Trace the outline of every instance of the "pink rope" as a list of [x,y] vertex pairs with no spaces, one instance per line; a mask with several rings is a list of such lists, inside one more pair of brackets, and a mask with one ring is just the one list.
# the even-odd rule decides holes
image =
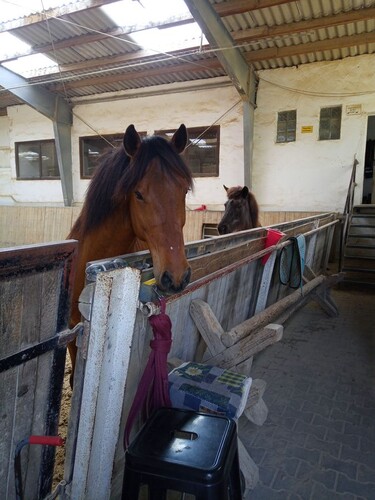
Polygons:
[[142,376],[127,419],[124,434],[124,445],[125,449],[128,447],[131,430],[137,416],[141,412],[143,420],[147,419],[153,410],[162,407],[170,407],[171,403],[169,393],[167,363],[167,356],[170,350],[172,342],[171,321],[169,317],[165,312],[165,298],[160,298],[161,310],[160,314],[151,316],[149,322],[153,330],[154,338],[150,341],[151,351],[146,367]]

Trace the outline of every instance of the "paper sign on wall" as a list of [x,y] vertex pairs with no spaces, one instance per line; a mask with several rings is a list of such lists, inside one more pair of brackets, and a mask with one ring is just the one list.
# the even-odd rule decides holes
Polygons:
[[313,126],[302,126],[301,129],[301,133],[312,133],[313,131]]
[[362,109],[361,104],[353,104],[351,105],[347,105],[346,108],[346,114],[349,115],[360,115],[362,111]]

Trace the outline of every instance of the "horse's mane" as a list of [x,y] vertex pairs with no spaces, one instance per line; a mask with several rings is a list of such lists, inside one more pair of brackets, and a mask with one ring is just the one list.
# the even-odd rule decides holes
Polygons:
[[[252,226],[254,228],[261,226],[259,219],[259,207],[255,197],[249,189],[247,199]],[[243,186],[235,186],[227,188],[227,199],[238,199],[242,198],[242,194]]]
[[188,188],[192,187],[193,180],[191,172],[184,161],[175,149],[173,145],[163,138],[158,136],[142,138],[141,144],[134,158],[130,159],[122,146],[110,150],[102,155],[100,164],[96,168],[88,189],[82,211],[71,232],[76,238],[78,233],[82,235],[100,225],[125,199],[143,177],[151,160],[159,158],[160,164],[169,177],[177,181],[182,177],[188,184]]

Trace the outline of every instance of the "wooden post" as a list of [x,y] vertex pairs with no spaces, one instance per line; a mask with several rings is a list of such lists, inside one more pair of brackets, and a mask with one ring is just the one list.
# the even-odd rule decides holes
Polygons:
[[76,454],[70,493],[71,498],[80,499],[88,498],[104,500],[109,498],[114,459],[121,418],[123,397],[130,357],[140,284],[140,271],[127,267],[98,275],[92,309],[90,338],[89,343],[89,355],[87,360],[77,441]]
[[326,278],[322,275],[320,275],[296,291],[270,306],[260,313],[247,320],[229,331],[222,334],[221,339],[225,346],[230,347],[248,335],[249,331],[253,331],[261,328],[271,322],[280,315],[285,309],[301,300],[314,289],[323,283]]

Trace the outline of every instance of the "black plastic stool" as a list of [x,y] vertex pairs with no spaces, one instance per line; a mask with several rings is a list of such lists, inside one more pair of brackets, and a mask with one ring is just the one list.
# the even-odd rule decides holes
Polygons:
[[240,500],[242,496],[237,444],[237,429],[235,421],[227,417],[170,408],[160,408],[150,417],[127,450],[125,456],[125,469],[122,496],[122,500],[137,500],[141,485],[148,485],[150,499],[164,500],[168,489],[193,494],[197,500]]

